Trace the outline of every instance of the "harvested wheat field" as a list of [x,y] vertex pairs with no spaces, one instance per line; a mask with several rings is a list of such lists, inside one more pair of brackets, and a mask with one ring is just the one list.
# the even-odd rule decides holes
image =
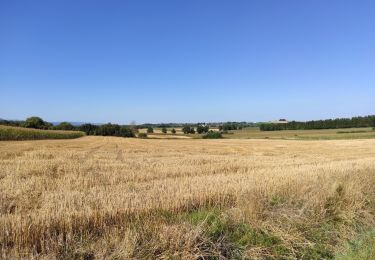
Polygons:
[[76,140],[56,140],[9,142],[0,142],[0,238],[1,254],[2,258],[77,259],[153,259],[157,258],[198,259],[214,258],[221,259],[243,258],[254,259],[330,259],[345,249],[345,242],[374,227],[375,189],[375,140],[297,141],[273,140],[155,140],[108,137],[84,137]]

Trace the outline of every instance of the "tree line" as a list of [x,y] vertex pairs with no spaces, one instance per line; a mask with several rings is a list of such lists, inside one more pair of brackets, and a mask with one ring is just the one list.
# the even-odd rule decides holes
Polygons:
[[350,128],[371,127],[375,127],[375,115],[365,116],[361,117],[361,116],[349,118],[342,118],[323,120],[315,120],[311,121],[303,122],[292,121],[287,123],[264,123],[260,125],[260,130],[263,131],[291,130],[300,130],[323,129],[327,129]]
[[88,124],[90,123],[75,126],[68,122],[62,122],[57,125],[53,125],[52,123],[45,121],[42,118],[33,116],[28,118],[24,121],[0,120],[0,124],[3,125],[22,127],[29,128],[49,130],[61,130],[80,131],[84,132],[88,135],[109,136],[131,137],[135,137],[136,129],[128,126],[108,123],[100,125]]

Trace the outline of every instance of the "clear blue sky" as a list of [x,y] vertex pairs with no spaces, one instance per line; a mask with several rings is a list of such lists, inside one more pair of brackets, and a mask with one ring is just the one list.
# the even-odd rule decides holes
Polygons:
[[375,1],[315,0],[273,0],[248,0],[244,1],[200,0],[181,1],[177,0],[87,1],[74,0],[38,1],[1,0],[0,7],[0,118],[21,119],[35,114],[49,121],[81,121],[127,123],[134,119],[137,123],[152,122],[264,121],[282,118],[302,120],[375,114]]

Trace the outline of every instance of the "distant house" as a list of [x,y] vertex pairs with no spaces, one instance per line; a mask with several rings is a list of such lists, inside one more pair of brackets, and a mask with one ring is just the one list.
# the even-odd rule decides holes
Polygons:
[[289,122],[285,119],[278,119],[280,120],[272,121],[269,123],[280,124],[285,124]]

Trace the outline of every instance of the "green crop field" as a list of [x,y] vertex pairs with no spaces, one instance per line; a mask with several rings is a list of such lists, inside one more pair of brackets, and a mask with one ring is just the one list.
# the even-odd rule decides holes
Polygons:
[[49,130],[45,130],[26,128],[18,127],[4,126],[0,126],[0,141],[13,140],[30,140],[53,139],[71,139],[80,137],[85,136],[85,133],[78,131],[67,131]]
[[224,135],[225,138],[236,139],[279,139],[302,140],[334,140],[357,139],[362,139],[375,138],[375,133],[374,129],[370,128],[357,128],[335,129],[304,130],[293,130],[271,131],[260,131],[258,127],[251,127],[249,128],[245,128],[241,130],[230,131]]

